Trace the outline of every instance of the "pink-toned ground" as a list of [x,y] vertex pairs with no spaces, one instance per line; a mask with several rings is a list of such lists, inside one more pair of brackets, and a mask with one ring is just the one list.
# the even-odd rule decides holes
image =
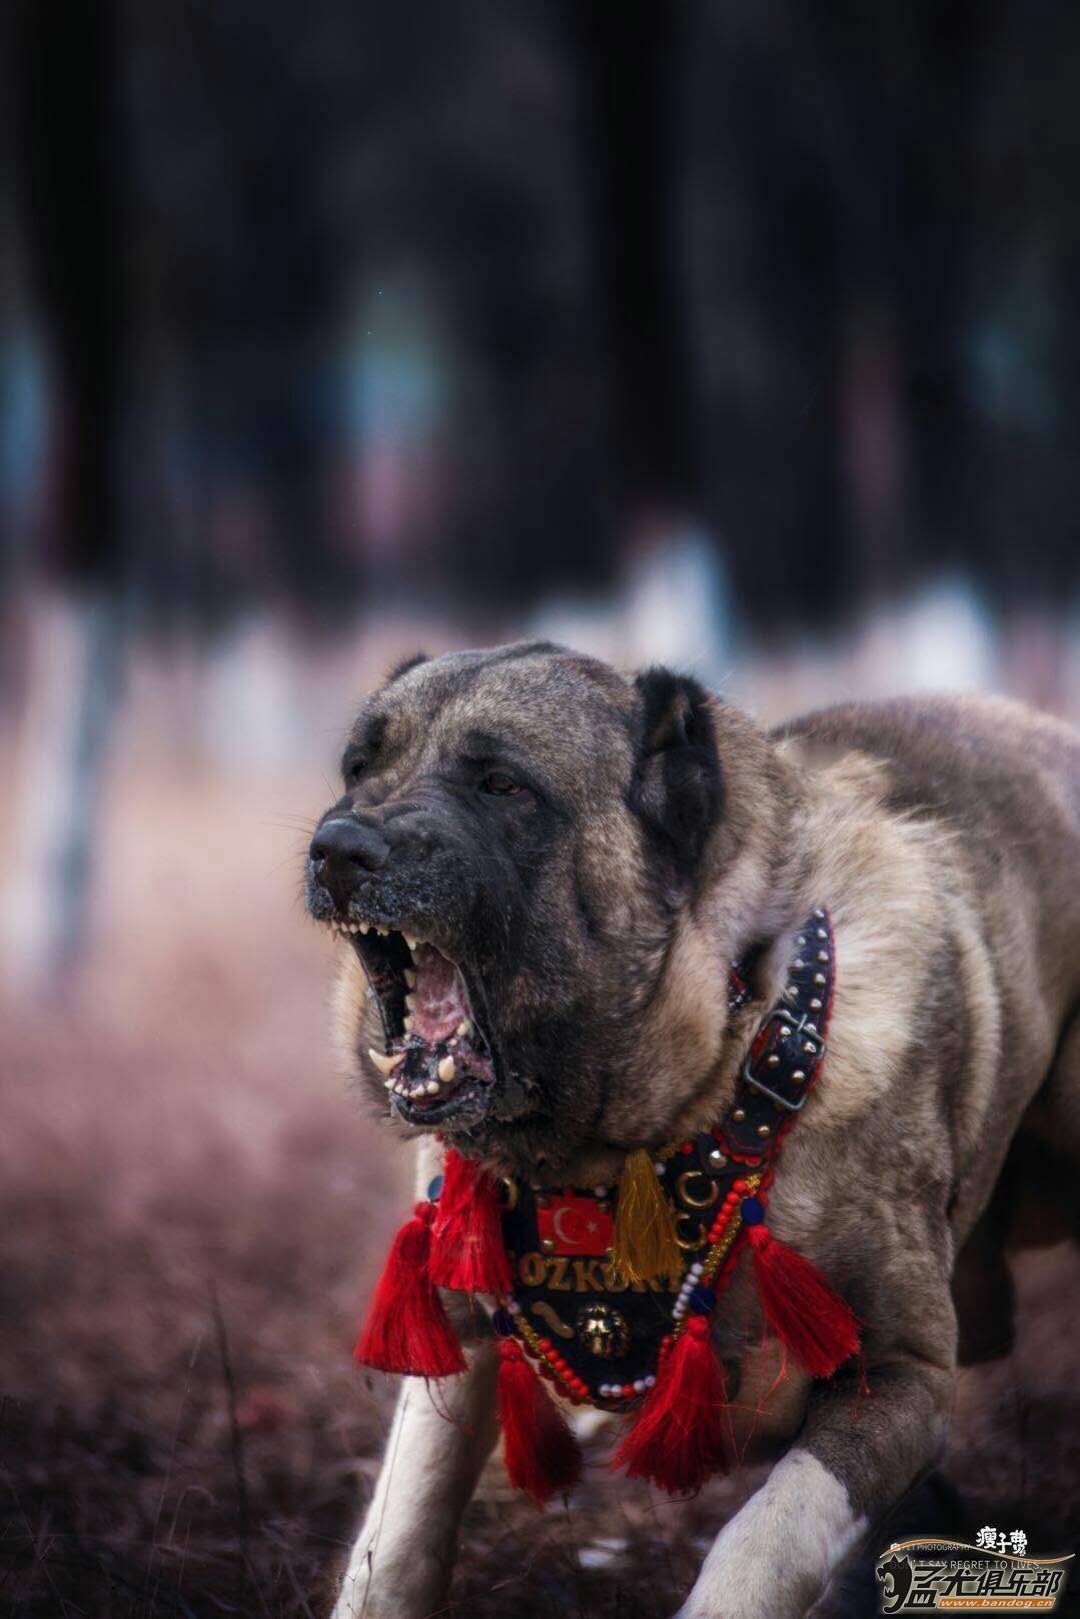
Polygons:
[[[111,783],[96,942],[86,972],[57,999],[3,1006],[0,1267],[4,1327],[0,1351],[0,1612],[140,1619],[227,1614],[320,1617],[352,1523],[371,1486],[393,1390],[357,1372],[348,1355],[358,1316],[407,1197],[406,1167],[347,1099],[330,1057],[326,1011],[332,946],[305,918],[297,895],[302,818],[320,809],[322,782],[209,780],[136,771],[129,760]],[[591,1442],[593,1465],[572,1504],[541,1515],[510,1495],[496,1463],[469,1512],[452,1614],[660,1619],[675,1610],[714,1529],[755,1479],[718,1482],[694,1502],[677,1504],[603,1475],[610,1433]],[[1080,1539],[1080,1342],[1076,1258],[1056,1250],[1023,1261],[1024,1325],[1009,1361],[963,1376],[947,1479],[913,1509],[912,1531],[1024,1527],[1034,1550],[1061,1550]],[[826,1611],[861,1618],[878,1608],[864,1569]]]

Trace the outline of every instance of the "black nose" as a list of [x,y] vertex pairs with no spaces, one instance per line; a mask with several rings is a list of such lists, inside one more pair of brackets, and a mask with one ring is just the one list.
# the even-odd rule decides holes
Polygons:
[[319,880],[341,904],[346,903],[361,872],[377,870],[385,864],[390,851],[390,844],[375,827],[363,823],[352,817],[331,819],[320,826],[312,840],[309,852],[315,874]]

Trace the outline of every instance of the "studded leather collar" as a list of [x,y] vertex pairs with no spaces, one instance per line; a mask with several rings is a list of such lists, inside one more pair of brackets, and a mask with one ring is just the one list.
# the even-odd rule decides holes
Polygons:
[[[677,1240],[686,1265],[679,1281],[628,1284],[613,1267],[609,1256],[617,1193],[613,1187],[539,1187],[510,1182],[502,1229],[515,1283],[494,1316],[496,1332],[517,1335],[545,1375],[572,1401],[617,1410],[653,1386],[661,1346],[679,1334],[688,1309],[711,1310],[734,1265],[748,1226],[762,1220],[779,1144],[800,1113],[822,1069],[835,974],[832,933],[828,912],[820,907],[803,923],[784,993],[759,1028],[740,1071],[729,1111],[712,1129],[658,1150],[654,1165],[674,1215]],[[748,994],[737,965],[732,971],[732,1005],[745,1004]]]

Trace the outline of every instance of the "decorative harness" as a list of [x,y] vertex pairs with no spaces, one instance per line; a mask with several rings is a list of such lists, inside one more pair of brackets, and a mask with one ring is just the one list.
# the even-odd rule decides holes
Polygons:
[[[829,914],[820,907],[803,924],[783,995],[757,1030],[725,1117],[710,1130],[656,1150],[629,1153],[617,1187],[545,1187],[496,1178],[449,1149],[443,1171],[399,1233],[355,1351],[359,1362],[389,1371],[436,1377],[465,1370],[464,1358],[436,1290],[441,1287],[494,1295],[493,1327],[500,1341],[499,1407],[510,1479],[542,1501],[575,1482],[581,1465],[576,1443],[533,1369],[568,1401],[635,1416],[613,1461],[675,1493],[692,1490],[731,1460],[731,1433],[723,1370],[711,1342],[708,1322],[744,1248],[750,1248],[762,1310],[770,1328],[814,1376],[829,1376],[859,1346],[856,1318],[812,1264],[773,1237],[764,1220],[779,1150],[822,1070],[836,972]],[[738,963],[731,970],[730,1003],[735,1011],[750,998]]]

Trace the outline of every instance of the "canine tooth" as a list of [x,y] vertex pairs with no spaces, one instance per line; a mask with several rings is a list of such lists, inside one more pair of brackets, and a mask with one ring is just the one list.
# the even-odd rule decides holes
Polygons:
[[406,1015],[403,1021],[403,1027],[406,1032],[410,1032],[412,1027],[413,1021],[412,1017],[410,1015]]
[[407,992],[404,998],[404,1002],[410,1011],[415,1011],[416,999],[415,993]]
[[410,989],[415,986],[417,974],[414,970],[407,968],[404,972],[405,982]]
[[384,928],[376,926],[376,931],[380,936],[384,937],[388,937],[388,930]]
[[402,1052],[392,1056],[380,1053],[369,1047],[368,1055],[375,1066],[385,1075],[391,1074],[404,1060],[406,1053]]
[[427,1083],[426,1088],[427,1094],[432,1095],[437,1094],[440,1088],[438,1080],[432,1080]]
[[396,1085],[396,1081],[391,1073],[384,1081],[384,1086],[389,1090],[394,1090]]
[[438,1080],[447,1083],[454,1079],[456,1071],[455,1062],[453,1056],[447,1056],[440,1060],[437,1066]]
[[468,1036],[472,1031],[472,1024],[470,1019],[464,1019],[458,1026],[456,1032],[459,1036],[464,1037]]
[[402,936],[411,952],[414,951],[418,942],[417,938],[404,932]]

